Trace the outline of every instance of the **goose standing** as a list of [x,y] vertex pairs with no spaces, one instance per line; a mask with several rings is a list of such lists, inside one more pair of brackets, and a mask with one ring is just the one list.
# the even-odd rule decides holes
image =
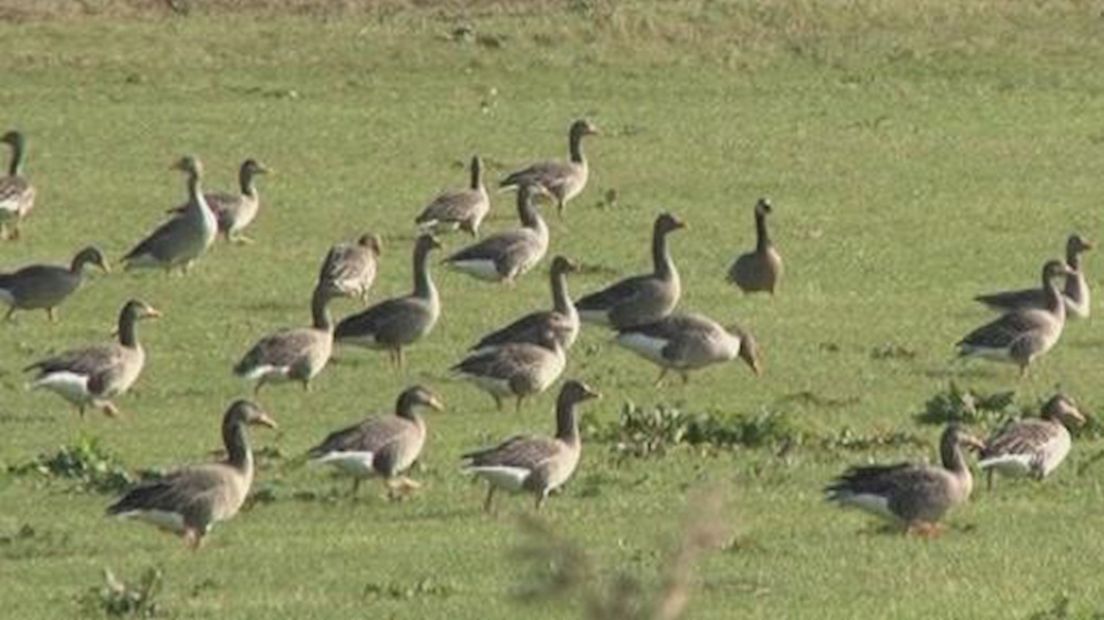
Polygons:
[[1025,419],[1010,423],[996,433],[987,441],[978,465],[987,475],[987,487],[992,488],[993,471],[1010,476],[1032,475],[1037,481],[1045,478],[1064,461],[1071,448],[1071,438],[1068,427],[1079,426],[1086,421],[1073,399],[1057,393],[1043,406],[1040,419]]
[[655,220],[652,241],[653,273],[624,279],[602,290],[585,296],[575,302],[581,321],[621,329],[654,322],[662,319],[672,312],[678,303],[681,293],[680,277],[668,250],[667,234],[686,227],[685,223],[671,214],[663,213]]
[[175,266],[186,272],[194,261],[207,251],[215,239],[218,229],[218,223],[201,190],[202,163],[193,156],[184,156],[172,168],[185,172],[187,176],[188,203],[183,211],[161,225],[131,250],[123,259],[127,270],[134,268],[163,268],[170,272]]
[[267,383],[290,381],[299,381],[308,392],[311,380],[325,367],[331,356],[333,344],[333,322],[327,306],[330,297],[317,287],[311,297],[312,327],[307,327],[282,330],[261,339],[246,353],[233,370],[237,376],[256,381],[254,393],[259,393],[261,387]]
[[1021,377],[1026,374],[1027,367],[1038,357],[1049,351],[1057,342],[1062,334],[1066,315],[1065,303],[1054,279],[1074,273],[1063,262],[1052,260],[1045,264],[1042,271],[1042,285],[1046,293],[1045,307],[1041,309],[1023,308],[1012,311],[970,333],[957,343],[960,356],[977,356],[1019,365]]
[[128,391],[140,375],[145,363],[145,352],[137,338],[137,323],[140,319],[161,317],[161,313],[142,301],[130,300],[122,308],[118,321],[118,342],[68,351],[53,357],[36,362],[24,368],[24,372],[37,371],[36,375],[29,387],[33,389],[44,388],[56,393],[77,407],[82,417],[87,406],[99,408],[112,417],[118,415],[118,410],[111,399]]
[[108,516],[139,519],[180,535],[189,547],[196,550],[215,523],[228,520],[237,514],[245,500],[251,487],[254,475],[254,461],[245,428],[250,425],[260,425],[276,429],[277,423],[254,402],[239,400],[232,404],[223,417],[222,435],[227,457],[223,461],[179,469],[159,479],[139,483],[106,510]]
[[577,264],[562,256],[556,256],[553,260],[550,272],[553,306],[552,310],[535,312],[525,315],[506,326],[485,336],[469,350],[482,352],[488,349],[510,343],[528,342],[537,343],[542,332],[551,331],[565,351],[571,348],[577,337],[580,326],[578,313],[568,291],[566,275],[578,271]]
[[432,235],[422,234],[415,242],[413,257],[414,289],[410,295],[388,299],[341,320],[334,331],[337,342],[362,346],[372,349],[385,349],[389,351],[392,362],[399,368],[403,368],[403,347],[410,345],[427,335],[434,327],[440,314],[440,303],[438,293],[430,277],[428,258],[429,252],[442,246]]
[[585,119],[574,121],[569,130],[569,161],[545,161],[533,164],[526,168],[512,173],[501,182],[500,187],[519,187],[532,184],[539,184],[556,198],[558,214],[562,217],[566,203],[582,192],[586,185],[589,173],[588,164],[582,149],[582,140],[585,136],[599,134],[599,129]]
[[556,381],[566,366],[566,358],[562,345],[553,332],[547,330],[540,333],[536,343],[523,342],[511,343],[473,353],[450,369],[460,378],[470,381],[491,395],[498,410],[502,410],[502,398],[509,396],[516,397],[516,412],[520,410],[526,396],[542,393]]
[[393,415],[369,418],[358,424],[331,433],[321,443],[310,450],[309,455],[313,462],[330,465],[353,477],[352,495],[356,493],[362,480],[371,477],[381,477],[387,487],[389,496],[393,498],[400,492],[420,487],[415,481],[399,476],[412,466],[421,453],[426,439],[427,429],[425,421],[417,412],[417,407],[429,407],[440,412],[445,408],[437,395],[422,386],[414,386],[402,392],[398,398]]
[[[239,194],[221,192],[204,194],[204,199],[216,218],[219,231],[227,241],[237,243],[252,243],[252,239],[243,234],[244,229],[249,226],[256,217],[260,209],[260,196],[255,183],[255,176],[270,173],[269,169],[253,158],[244,161],[239,168]],[[188,209],[188,203],[169,211],[175,213],[183,213]]]
[[654,385],[661,384],[670,369],[681,374],[684,383],[688,383],[690,371],[740,358],[759,376],[762,371],[757,342],[750,333],[736,325],[725,328],[712,319],[699,314],[672,314],[656,322],[620,330],[616,338],[617,343],[660,366],[661,371]]
[[382,243],[380,237],[374,234],[363,234],[355,244],[341,243],[332,247],[325,258],[319,273],[317,287],[331,297],[341,297],[358,298],[363,302],[367,302],[368,294],[376,278],[378,259],[382,252]]
[[[1067,240],[1066,261],[1067,266],[1073,273],[1067,275],[1062,293],[1066,312],[1068,318],[1089,318],[1091,311],[1091,302],[1089,286],[1081,265],[1081,254],[1094,246],[1078,234],[1071,234]],[[1046,304],[1046,295],[1045,288],[1034,288],[976,296],[976,300],[995,310],[1004,312],[1024,308],[1044,308]]]
[[941,466],[907,463],[851,467],[825,489],[828,501],[860,509],[904,526],[906,533],[934,536],[940,533],[939,522],[949,509],[968,500],[973,487],[973,478],[962,450],[963,446],[982,449],[985,445],[953,423],[944,430],[940,442]]
[[581,452],[577,407],[580,402],[601,397],[598,393],[582,382],[570,380],[561,388],[556,406],[557,431],[554,437],[548,437],[517,435],[492,448],[466,453],[462,458],[466,460],[465,471],[486,480],[488,484],[488,492],[484,504],[484,511],[491,511],[496,488],[511,492],[527,492],[536,495],[536,509],[540,509],[549,494],[564,484],[573,474],[578,464]]
[[452,268],[482,280],[511,283],[534,266],[545,256],[549,243],[549,231],[535,203],[535,197],[548,194],[540,185],[523,185],[518,188],[517,205],[518,215],[522,226],[516,229],[495,234],[462,249],[448,257],[445,262]]
[[728,273],[728,279],[745,293],[749,293],[766,291],[774,295],[783,274],[783,260],[769,237],[766,222],[767,215],[772,214],[772,205],[768,199],[760,198],[754,208],[757,239],[756,248],[752,251],[739,256],[731,266]]
[[17,310],[27,310],[44,309],[51,321],[57,320],[56,307],[79,288],[84,278],[84,266],[90,264],[97,266],[106,273],[109,269],[106,259],[100,250],[92,245],[83,249],[75,255],[68,267],[56,265],[37,264],[24,267],[14,272],[0,274],[0,301],[8,305],[9,309],[5,317],[9,321]]
[[467,232],[474,237],[478,236],[478,228],[490,209],[490,200],[483,181],[483,163],[480,157],[473,155],[470,165],[470,184],[467,189],[442,193],[434,198],[414,220],[423,231],[439,233],[457,229]]
[[36,194],[35,189],[22,174],[27,148],[25,135],[19,131],[11,130],[0,136],[0,143],[7,143],[11,149],[11,156],[7,176],[0,177],[0,239],[18,239],[20,235],[20,224],[33,208]]

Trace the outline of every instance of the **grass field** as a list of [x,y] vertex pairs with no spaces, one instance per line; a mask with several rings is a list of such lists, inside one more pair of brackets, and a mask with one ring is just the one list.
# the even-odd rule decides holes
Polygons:
[[[1014,367],[951,363],[953,341],[990,316],[971,295],[1035,283],[1042,259],[1059,256],[1071,230],[1101,241],[1101,163],[1104,159],[1104,29],[1095,4],[1085,2],[979,3],[883,1],[478,3],[438,9],[350,3],[347,12],[282,11],[278,4],[178,15],[136,10],[87,16],[25,13],[0,0],[0,128],[20,127],[31,139],[27,173],[38,188],[38,204],[18,243],[0,243],[0,267],[68,257],[91,242],[117,259],[185,195],[181,177],[167,166],[185,152],[205,161],[207,187],[232,189],[239,161],[255,156],[277,171],[259,182],[264,206],[247,246],[217,245],[186,278],[130,273],[97,277],[62,308],[59,325],[31,313],[0,329],[0,464],[13,468],[91,436],[133,470],[211,459],[224,407],[250,390],[229,369],[256,338],[278,327],[308,323],[310,287],[328,245],[372,229],[384,236],[385,250],[374,300],[408,290],[413,216],[441,188],[463,184],[468,156],[483,154],[494,178],[531,159],[565,155],[567,124],[590,117],[605,133],[586,142],[592,180],[561,222],[551,215],[552,248],[593,268],[570,281],[576,294],[648,267],[649,223],[663,209],[691,224],[671,238],[685,288],[681,307],[747,325],[762,344],[766,373],[757,380],[739,363],[703,372],[688,385],[653,389],[654,369],[588,328],[570,354],[567,376],[584,379],[606,395],[585,413],[591,433],[616,422],[624,403],[727,415],[778,414],[799,437],[917,435],[925,444],[851,450],[810,439],[792,447],[676,448],[649,458],[619,458],[608,443],[589,442],[574,482],[545,505],[546,526],[588,551],[605,579],[625,572],[653,591],[696,488],[720,488],[730,543],[697,563],[689,618],[973,618],[1084,617],[1104,610],[1101,469],[1087,466],[1104,441],[1078,440],[1067,465],[1044,484],[1005,482],[951,515],[951,531],[935,542],[879,533],[867,518],[823,504],[820,488],[850,463],[933,457],[939,429],[913,420],[951,381],[986,392],[1012,389],[1026,407],[1062,386],[1091,413],[1103,402],[1104,341],[1094,320],[1071,323],[1060,345],[1020,381]],[[579,616],[582,608],[569,595],[531,605],[518,602],[529,570],[513,553],[525,540],[517,518],[532,511],[528,498],[503,502],[496,518],[480,512],[483,489],[457,473],[460,452],[517,431],[550,432],[552,391],[518,414],[494,412],[489,398],[446,372],[475,337],[529,309],[548,305],[546,263],[508,291],[434,268],[445,309],[433,335],[408,352],[409,373],[397,375],[382,354],[343,348],[309,394],[287,385],[261,395],[282,431],[253,433],[253,445],[286,458],[264,460],[255,486],[269,499],[215,530],[199,554],[150,528],[102,518],[110,497],[35,476],[0,473],[0,596],[6,618],[56,618],[76,613],[105,566],[129,580],[154,566],[165,574],[158,604],[169,618],[547,618]],[[426,485],[411,502],[388,503],[374,486],[356,502],[341,498],[348,482],[287,462],[337,427],[391,406],[399,390],[417,381],[441,392],[450,410],[429,418],[431,435],[416,476]],[[165,319],[140,325],[150,362],[134,391],[118,401],[123,418],[79,417],[52,394],[25,391],[20,367],[54,350],[109,337],[118,307],[137,296],[164,311]],[[722,280],[731,258],[753,244],[751,207],[760,195],[776,205],[772,231],[788,267],[780,296],[742,297]],[[487,231],[513,225],[513,196],[497,195]],[[473,41],[450,34],[462,24],[476,33]],[[1091,285],[1100,259],[1089,253]],[[339,301],[339,317],[358,306]]]

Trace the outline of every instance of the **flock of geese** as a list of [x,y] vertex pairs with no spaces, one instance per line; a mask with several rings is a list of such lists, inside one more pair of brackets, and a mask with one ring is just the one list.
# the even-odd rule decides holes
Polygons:
[[[480,157],[471,158],[469,187],[437,196],[413,219],[420,232],[412,247],[413,287],[409,294],[382,300],[335,322],[328,307],[332,299],[346,297],[367,302],[377,274],[382,242],[374,233],[332,247],[324,258],[311,298],[312,324],[263,335],[233,366],[233,374],[253,383],[255,394],[268,384],[298,381],[306,390],[327,365],[336,344],[386,351],[395,367],[404,367],[404,351],[430,335],[441,313],[441,301],[431,275],[429,256],[442,246],[436,235],[463,230],[473,241],[443,259],[444,266],[479,280],[511,285],[542,262],[550,246],[550,231],[541,214],[541,202],[554,202],[561,217],[568,203],[585,189],[590,169],[581,144],[599,130],[585,119],[569,126],[569,159],[540,162],[508,175],[499,186],[515,189],[519,227],[480,237],[480,226],[492,208]],[[651,247],[652,269],[573,300],[566,280],[579,266],[566,256],[551,259],[551,309],[532,312],[478,339],[451,371],[489,395],[500,410],[509,398],[520,411],[526,398],[545,392],[560,379],[583,323],[613,329],[615,342],[659,367],[658,386],[671,371],[687,382],[690,372],[739,358],[757,375],[763,372],[758,342],[740,325],[724,325],[702,314],[676,311],[683,290],[667,237],[687,225],[672,213],[662,213],[653,222]],[[991,473],[1047,476],[1070,451],[1069,427],[1085,420],[1072,399],[1059,394],[1044,406],[1041,419],[1014,422],[984,442],[951,424],[942,435],[941,466],[909,463],[851,468],[827,488],[827,499],[885,516],[912,532],[935,533],[945,512],[969,497],[973,483],[963,448],[981,451],[980,467]],[[237,400],[224,412],[222,434],[227,456],[223,461],[185,468],[136,486],[108,508],[108,514],[141,519],[182,535],[188,544],[197,548],[214,523],[234,517],[247,497],[255,471],[245,428],[252,425],[275,427],[277,423],[253,400]],[[971,332],[958,343],[960,354],[1013,362],[1023,371],[1058,342],[1067,316],[1088,317],[1090,298],[1079,255],[1092,246],[1078,235],[1069,237],[1066,262],[1049,261],[1043,266],[1041,288],[980,296],[978,300],[1004,313],[998,319]],[[241,164],[239,193],[204,193],[200,159],[185,155],[173,167],[186,175],[187,200],[121,258],[126,269],[188,270],[221,235],[229,242],[251,243],[245,232],[261,210],[256,178],[269,170],[253,158]],[[495,446],[463,454],[465,470],[489,483],[484,509],[491,510],[496,490],[533,494],[538,507],[574,474],[581,451],[577,406],[600,395],[583,381],[565,380],[556,401],[554,436],[516,435]],[[312,461],[332,466],[351,477],[354,494],[363,479],[380,478],[392,497],[419,486],[404,475],[422,452],[428,430],[420,409],[444,409],[440,398],[424,386],[412,386],[399,394],[392,415],[372,417],[331,433],[307,454]],[[118,315],[117,341],[69,350],[25,366],[33,375],[28,387],[53,391],[84,413],[90,406],[115,417],[119,411],[115,402],[139,380],[146,357],[138,336],[138,322],[161,314],[142,300],[128,300]],[[89,265],[110,271],[102,251],[90,246],[77,253],[68,266],[34,264],[0,276],[0,301],[8,306],[8,320],[18,311],[43,310],[55,322],[58,307],[79,288]],[[744,293],[778,293],[784,263],[767,230],[771,201],[760,198],[754,208],[757,246],[733,260],[726,279]],[[23,174],[27,140],[19,131],[10,131],[0,138],[13,151],[7,177],[0,177],[0,235],[19,239],[22,222],[34,207],[35,189]]]

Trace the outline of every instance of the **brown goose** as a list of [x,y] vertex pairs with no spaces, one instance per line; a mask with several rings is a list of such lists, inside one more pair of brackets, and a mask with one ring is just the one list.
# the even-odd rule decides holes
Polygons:
[[369,291],[376,277],[378,259],[382,252],[382,243],[380,237],[374,234],[364,234],[358,239],[356,244],[341,243],[332,247],[325,258],[319,273],[317,287],[331,297],[340,297],[359,298],[363,303],[367,301]]
[[100,250],[92,245],[77,253],[68,267],[56,265],[37,264],[24,267],[12,273],[0,273],[0,301],[8,305],[9,309],[5,318],[10,320],[17,310],[45,310],[51,322],[56,320],[56,308],[81,286],[84,276],[84,266],[90,264],[97,266],[106,273],[109,269],[106,259]]
[[446,264],[452,268],[482,280],[512,284],[515,280],[533,267],[545,256],[549,243],[549,231],[535,203],[535,198],[548,193],[537,185],[524,185],[518,188],[517,209],[522,227],[495,234],[462,249],[445,259]]
[[975,330],[956,343],[960,356],[977,356],[989,359],[1018,364],[1021,376],[1025,375],[1028,366],[1033,360],[1049,351],[1058,341],[1063,331],[1066,315],[1065,304],[1054,280],[1064,275],[1073,273],[1063,262],[1052,260],[1043,265],[1042,284],[1046,292],[1046,306],[1042,309],[1026,308],[1015,310]]
[[571,348],[577,337],[580,325],[578,314],[567,290],[566,275],[578,271],[577,264],[562,256],[556,256],[553,260],[550,273],[553,304],[552,310],[535,312],[525,315],[508,325],[485,336],[469,350],[482,352],[491,348],[511,343],[527,342],[537,343],[542,332],[551,331],[565,351]]
[[661,372],[655,383],[659,386],[669,370],[674,370],[682,376],[684,383],[688,382],[690,371],[740,358],[749,366],[756,375],[762,374],[757,342],[750,333],[736,325],[726,328],[709,318],[699,314],[672,314],[657,322],[620,330],[616,338],[617,343],[660,366]]
[[397,401],[393,415],[369,418],[358,424],[331,433],[321,443],[310,450],[309,455],[313,462],[330,465],[353,477],[352,495],[356,493],[362,480],[371,477],[383,478],[391,498],[405,490],[419,487],[417,483],[404,477],[399,478],[419,457],[426,440],[426,423],[416,411],[417,407],[429,407],[441,412],[445,408],[436,394],[421,386],[414,386],[402,392]]
[[[1067,275],[1064,288],[1062,292],[1068,318],[1089,318],[1091,311],[1091,302],[1089,286],[1081,266],[1080,254],[1093,248],[1092,244],[1079,235],[1073,234],[1067,239],[1066,256],[1066,265],[1073,273]],[[1040,309],[1045,307],[1046,293],[1044,288],[1034,288],[976,296],[976,300],[995,310],[1004,312],[1024,308],[1033,308]]]
[[473,156],[470,165],[470,183],[469,188],[457,191],[449,191],[436,196],[415,219],[415,223],[424,231],[439,233],[459,229],[467,232],[473,237],[478,236],[478,228],[490,209],[490,203],[483,179],[483,161],[477,156]]
[[37,371],[36,375],[29,387],[33,389],[44,388],[56,393],[77,407],[82,417],[87,406],[101,408],[107,415],[118,416],[118,410],[111,399],[126,392],[137,380],[144,366],[145,352],[137,338],[137,323],[140,319],[161,317],[161,313],[142,301],[130,300],[122,308],[118,321],[118,342],[68,351],[25,367],[24,371]]
[[333,343],[333,322],[327,307],[330,297],[316,287],[312,297],[312,326],[282,330],[261,339],[246,353],[232,371],[238,376],[256,382],[254,391],[256,395],[265,383],[300,381],[306,391],[310,389],[310,381],[325,367],[331,356]]
[[655,220],[652,239],[653,273],[624,279],[602,290],[585,296],[575,302],[581,321],[621,329],[658,321],[672,312],[677,304],[681,294],[680,278],[668,250],[667,237],[669,233],[686,227],[685,223],[671,214],[663,213]]
[[[241,233],[251,224],[260,210],[260,197],[255,182],[255,176],[263,174],[269,174],[270,170],[254,159],[246,159],[239,168],[239,178],[240,194],[220,193],[205,193],[204,197],[208,205],[216,217],[219,232],[228,241],[236,243],[252,243],[252,239]],[[183,213],[188,209],[187,203],[169,211],[176,213]]]
[[20,235],[20,224],[33,208],[36,194],[35,189],[22,174],[26,153],[26,138],[20,131],[11,130],[0,136],[0,143],[8,143],[12,152],[7,175],[0,177],[0,239],[18,239]]
[[739,256],[729,269],[728,280],[746,293],[766,291],[773,295],[783,274],[783,264],[782,259],[769,237],[765,218],[772,212],[772,206],[768,199],[760,198],[754,207],[757,241],[755,250]]
[[973,479],[962,449],[963,445],[981,450],[985,445],[953,423],[943,432],[940,443],[942,467],[924,464],[907,463],[852,467],[826,488],[827,500],[843,506],[855,507],[902,525],[907,532],[931,536],[940,533],[939,520],[953,507],[968,500],[972,490]]
[[107,515],[125,518],[135,518],[181,535],[188,546],[197,550],[207,534],[215,523],[228,520],[236,515],[247,497],[254,477],[254,462],[245,429],[247,425],[260,425],[275,429],[277,423],[257,405],[249,401],[239,400],[232,404],[223,417],[222,434],[227,456],[224,461],[179,469],[159,479],[140,483],[107,509]]
[[491,395],[498,410],[502,410],[502,398],[509,396],[516,397],[516,411],[520,411],[524,399],[531,395],[542,393],[556,381],[566,366],[566,358],[561,344],[553,332],[547,330],[540,333],[536,343],[510,343],[473,353],[451,368],[458,377],[471,382]]
[[432,235],[423,234],[417,238],[414,249],[414,290],[410,295],[388,299],[344,319],[337,325],[334,334],[338,342],[362,346],[372,349],[384,349],[389,351],[392,361],[401,369],[403,365],[403,348],[412,344],[428,334],[433,328],[440,314],[439,296],[430,276],[428,265],[428,253],[442,246]]
[[1071,437],[1068,429],[1085,423],[1085,418],[1072,399],[1061,394],[1056,394],[1043,406],[1040,419],[1025,419],[1010,423],[996,433],[988,440],[979,460],[979,466],[987,475],[987,486],[991,489],[994,470],[1004,475],[1016,477],[1031,474],[1037,481],[1045,478],[1064,461],[1071,448]]
[[565,162],[561,161],[546,161],[537,163],[509,175],[501,182],[500,187],[519,187],[531,184],[539,184],[554,196],[557,202],[558,213],[562,216],[566,203],[582,192],[586,185],[589,172],[588,164],[582,149],[582,137],[599,134],[599,129],[585,119],[575,120],[569,130],[569,160]]
[[556,407],[557,432],[553,438],[517,435],[492,448],[467,453],[462,457],[466,460],[465,471],[488,481],[488,490],[483,509],[490,512],[496,488],[511,492],[527,492],[536,495],[536,509],[540,509],[549,493],[563,485],[573,474],[580,458],[581,446],[576,408],[579,403],[601,396],[583,382],[572,380],[566,382],[560,392]]

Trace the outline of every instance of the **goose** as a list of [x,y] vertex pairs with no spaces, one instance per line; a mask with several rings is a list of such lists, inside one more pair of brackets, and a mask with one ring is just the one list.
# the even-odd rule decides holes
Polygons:
[[355,244],[341,243],[333,246],[324,259],[318,278],[317,287],[332,297],[342,297],[357,298],[365,302],[376,277],[378,259],[382,252],[382,241],[378,235],[368,233],[361,236]]
[[586,185],[589,173],[588,164],[582,149],[582,140],[585,136],[599,134],[598,128],[585,119],[580,119],[573,122],[569,130],[569,161],[545,161],[533,164],[528,167],[510,174],[500,184],[501,188],[520,187],[531,184],[538,184],[545,188],[556,199],[558,212],[561,217],[567,202],[582,192]]
[[536,343],[542,331],[552,331],[561,346],[565,351],[571,348],[577,337],[580,325],[578,315],[567,288],[567,274],[577,272],[578,265],[566,257],[556,256],[553,260],[550,272],[553,306],[552,310],[535,312],[528,314],[501,328],[485,336],[469,350],[480,352],[502,345],[521,342]]
[[536,185],[524,185],[518,188],[517,208],[522,227],[493,235],[460,250],[445,259],[445,263],[452,268],[481,280],[512,284],[516,279],[536,265],[545,256],[549,243],[549,231],[534,201],[535,197],[547,194],[546,190]]
[[652,247],[654,270],[651,274],[635,276],[620,281],[606,288],[578,299],[575,304],[583,322],[621,329],[654,322],[662,319],[673,311],[679,300],[681,292],[680,278],[668,250],[667,235],[671,232],[687,227],[684,222],[671,214],[663,213],[655,221],[653,230]]
[[176,266],[186,273],[193,262],[209,249],[215,239],[218,228],[218,223],[200,188],[202,164],[195,156],[184,156],[172,168],[185,172],[188,178],[187,185],[189,200],[184,211],[161,225],[123,257],[126,270],[137,268],[163,268],[170,272]]
[[473,155],[470,165],[470,184],[467,189],[442,193],[434,198],[414,220],[423,231],[439,233],[457,229],[464,231],[477,238],[480,224],[490,210],[490,203],[483,179],[483,163],[480,157]]
[[1012,311],[993,321],[974,330],[958,342],[959,356],[977,356],[999,361],[1013,363],[1019,365],[1021,377],[1025,375],[1028,365],[1051,349],[1057,342],[1062,334],[1066,315],[1065,305],[1054,280],[1063,275],[1070,275],[1074,272],[1060,261],[1052,260],[1045,264],[1042,273],[1042,284],[1046,294],[1046,305],[1043,309],[1025,308]]
[[43,388],[56,393],[77,407],[82,418],[88,405],[99,408],[107,415],[117,416],[119,412],[111,399],[128,391],[138,378],[144,366],[145,352],[137,338],[137,323],[140,319],[161,317],[161,313],[144,302],[130,299],[123,307],[118,318],[118,342],[68,351],[26,366],[23,372],[37,372],[29,388],[34,389]]
[[225,413],[222,423],[222,435],[227,457],[224,461],[182,468],[154,480],[141,482],[105,510],[108,516],[141,520],[182,536],[186,544],[194,550],[199,548],[214,524],[231,519],[238,513],[250,490],[254,475],[254,460],[246,432],[246,426],[259,425],[274,429],[278,428],[276,422],[254,402],[239,399],[233,403]]
[[440,412],[445,408],[438,396],[422,386],[414,386],[403,391],[398,398],[393,415],[369,418],[357,424],[331,433],[318,445],[310,449],[308,455],[314,463],[330,465],[353,478],[352,494],[356,494],[362,480],[371,477],[381,477],[387,487],[389,496],[394,499],[397,493],[420,486],[414,481],[401,476],[418,458],[425,444],[427,427],[425,421],[417,412],[417,407],[429,407]]
[[684,383],[688,383],[690,371],[740,358],[759,376],[762,370],[757,341],[750,333],[736,325],[725,328],[712,319],[699,314],[672,314],[657,322],[623,329],[616,335],[616,342],[659,366],[661,371],[654,385],[660,385],[670,369],[681,374]]
[[310,391],[310,381],[325,367],[331,356],[333,344],[333,322],[327,306],[330,297],[316,287],[312,297],[312,326],[282,330],[262,338],[245,354],[233,369],[234,375],[256,382],[253,394],[258,394],[262,386],[268,383],[298,381],[302,383],[304,390]]
[[973,486],[973,478],[962,450],[963,446],[981,450],[984,444],[953,423],[947,427],[941,436],[940,447],[942,466],[909,463],[852,467],[826,487],[826,499],[839,505],[858,508],[903,526],[906,532],[935,537],[941,532],[939,522],[948,510],[968,500]]
[[1041,411],[1041,419],[1027,419],[1011,422],[987,440],[978,465],[987,475],[987,487],[992,488],[993,471],[1009,476],[1031,475],[1038,480],[1045,478],[1059,466],[1068,454],[1071,447],[1071,436],[1067,427],[1079,426],[1086,421],[1073,399],[1058,393],[1045,403]]
[[0,301],[8,305],[9,309],[5,317],[9,321],[17,310],[29,310],[44,309],[52,322],[57,320],[56,308],[80,287],[84,278],[84,267],[89,264],[97,266],[106,273],[110,271],[106,259],[100,250],[93,246],[88,246],[76,254],[68,267],[57,265],[36,264],[24,267],[12,273],[0,273]]
[[503,405],[502,398],[508,396],[516,396],[516,412],[520,410],[526,396],[542,393],[556,381],[565,368],[566,359],[563,347],[552,331],[546,330],[540,333],[536,343],[523,342],[506,344],[470,355],[450,369],[457,377],[471,382],[491,395],[500,411]]
[[580,381],[568,380],[561,389],[556,404],[556,433],[554,437],[516,435],[493,447],[467,453],[462,456],[466,463],[463,471],[488,481],[488,490],[483,509],[490,513],[496,488],[511,492],[529,492],[536,496],[536,509],[540,510],[547,496],[566,482],[575,471],[581,454],[581,443],[576,407],[580,403],[601,397],[599,393]]
[[433,329],[440,314],[440,305],[438,293],[430,277],[428,262],[429,252],[442,246],[432,235],[422,234],[416,240],[413,253],[414,275],[414,291],[409,295],[385,300],[340,321],[335,330],[335,337],[338,342],[366,347],[372,349],[388,349],[392,362],[401,370],[403,366],[403,347],[410,345],[427,335]]
[[0,239],[18,239],[20,235],[20,224],[33,208],[36,194],[35,189],[22,174],[27,148],[27,141],[23,133],[12,129],[0,137],[0,143],[7,143],[11,149],[11,156],[7,176],[0,177]]
[[[239,168],[239,194],[221,192],[204,194],[204,199],[216,218],[219,232],[227,241],[237,243],[252,243],[252,240],[241,232],[252,223],[260,209],[260,197],[255,182],[255,176],[270,173],[269,169],[255,159],[250,158],[244,161]],[[185,213],[190,202],[170,210],[171,213]]]
[[[1073,273],[1067,276],[1062,294],[1067,317],[1083,319],[1089,317],[1091,311],[1090,292],[1087,280],[1081,267],[1081,254],[1086,251],[1092,249],[1093,245],[1078,234],[1071,234],[1067,240],[1066,261],[1067,266]],[[1040,309],[1045,307],[1046,294],[1043,288],[1035,288],[975,296],[976,300],[995,310],[1004,312],[1024,308],[1033,308]]]
[[766,291],[774,295],[783,274],[783,264],[782,259],[769,237],[766,222],[767,215],[772,214],[772,203],[766,198],[759,198],[754,209],[757,238],[756,248],[752,251],[739,256],[730,267],[727,279],[745,293],[750,293]]

